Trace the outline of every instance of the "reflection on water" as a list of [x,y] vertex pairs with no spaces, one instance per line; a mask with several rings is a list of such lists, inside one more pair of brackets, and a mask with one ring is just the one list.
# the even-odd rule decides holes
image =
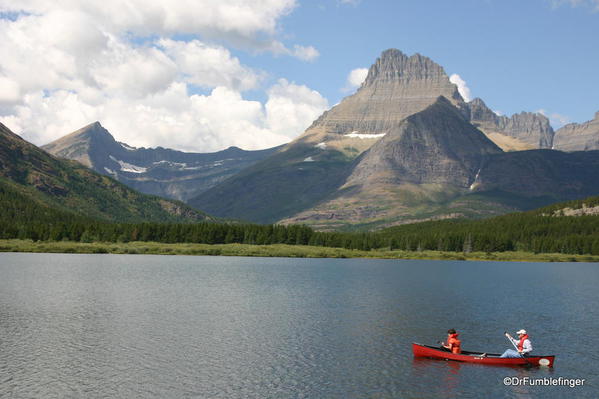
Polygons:
[[[599,326],[599,310],[589,304],[597,303],[599,276],[595,265],[360,260],[91,255],[0,254],[0,397],[101,397],[321,398],[552,397],[596,397],[599,337],[593,333]],[[448,328],[458,329],[464,350],[502,352],[507,344],[502,331],[526,328],[531,334],[536,353],[557,352],[556,369],[505,368],[412,358],[411,342],[433,343],[444,338]],[[585,387],[505,387],[501,381],[507,376],[586,378]]]

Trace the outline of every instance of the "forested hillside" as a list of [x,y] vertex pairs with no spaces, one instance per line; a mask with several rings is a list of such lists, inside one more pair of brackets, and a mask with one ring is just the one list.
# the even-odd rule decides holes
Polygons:
[[[182,203],[140,193],[109,177],[101,175],[74,161],[58,159],[16,135],[0,123],[0,186],[16,195],[19,200],[39,205],[43,209],[51,208],[64,213],[104,220],[138,222],[146,221],[161,222],[180,222],[213,220],[204,213],[196,210]],[[10,201],[10,196],[6,196],[5,200]]]
[[[461,252],[488,252],[521,251],[539,253],[591,254],[599,256],[599,215],[592,214],[599,203],[599,197],[553,205],[533,211],[511,214],[479,221],[453,220],[429,222],[398,226],[377,232],[361,233],[338,233],[316,232],[308,227],[300,225],[265,225],[230,223],[112,223],[88,219],[46,207],[42,204],[27,201],[15,191],[0,185],[0,238],[7,239],[15,238],[36,240],[92,242],[97,241],[110,242],[149,241],[168,243],[197,243],[214,244],[235,243],[268,245],[277,244],[310,245],[365,250],[384,248],[415,251],[430,250]],[[561,216],[575,209],[584,210],[580,216]]]

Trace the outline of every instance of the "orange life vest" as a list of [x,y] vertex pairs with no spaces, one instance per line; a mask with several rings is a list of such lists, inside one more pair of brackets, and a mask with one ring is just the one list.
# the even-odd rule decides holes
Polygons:
[[457,338],[459,334],[455,333],[457,334],[449,334],[448,337],[448,341],[447,343],[452,353],[456,354],[460,354],[461,352],[461,341]]
[[528,339],[530,337],[526,334],[520,338],[520,339],[517,346],[519,351],[521,352],[523,350],[524,342],[524,341]]

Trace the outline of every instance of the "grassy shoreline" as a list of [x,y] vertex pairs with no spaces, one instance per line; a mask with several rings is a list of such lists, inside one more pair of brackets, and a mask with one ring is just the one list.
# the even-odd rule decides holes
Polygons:
[[107,243],[102,242],[84,243],[63,241],[57,242],[34,242],[30,240],[14,240],[0,240],[0,252],[62,253],[70,253],[91,254],[95,253],[128,254],[181,255],[236,256],[279,257],[324,258],[361,258],[451,260],[559,262],[599,262],[599,256],[562,254],[557,253],[549,254],[537,254],[525,252],[497,252],[493,253],[475,252],[469,253],[434,251],[414,251],[386,250],[382,249],[366,251],[324,247],[279,244],[267,245],[232,244],[203,244],[181,243],[171,244],[152,242]]

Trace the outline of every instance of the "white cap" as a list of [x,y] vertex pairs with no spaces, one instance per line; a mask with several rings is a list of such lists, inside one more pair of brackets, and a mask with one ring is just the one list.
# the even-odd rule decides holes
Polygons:
[[522,329],[518,331],[517,330],[517,334],[527,334],[526,330]]

